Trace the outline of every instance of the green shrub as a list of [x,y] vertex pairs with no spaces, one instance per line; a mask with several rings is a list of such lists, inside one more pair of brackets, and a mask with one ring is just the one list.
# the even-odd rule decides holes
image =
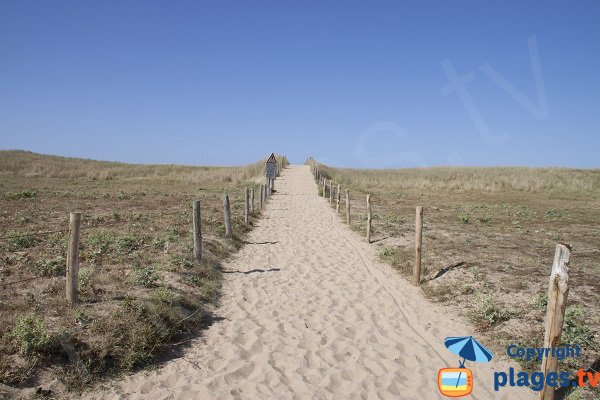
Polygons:
[[50,338],[47,331],[47,326],[41,318],[35,315],[30,315],[26,316],[17,317],[17,323],[15,327],[8,336],[17,341],[20,348],[21,353],[26,354],[40,353],[46,351],[50,343]]
[[19,233],[11,235],[5,244],[6,251],[16,251],[32,247],[36,245],[39,241],[39,239],[35,237],[35,235],[27,233]]
[[89,268],[81,268],[79,271],[78,276],[79,284],[81,287],[85,287],[89,286],[93,277],[93,271]]
[[547,292],[542,292],[537,295],[534,299],[532,303],[532,305],[535,309],[542,310],[546,310],[547,306],[548,299],[548,295]]
[[167,288],[165,287],[159,287],[154,294],[154,298],[158,301],[164,303],[170,304],[172,302],[173,296],[172,292]]
[[11,200],[26,199],[33,198],[37,197],[37,190],[35,189],[28,189],[23,191],[15,192],[7,192],[4,194],[6,198]]
[[142,240],[133,236],[127,235],[120,235],[114,232],[103,230],[104,231],[91,232],[86,243],[94,254],[106,254],[110,253],[125,254],[129,253],[139,248]]
[[154,287],[157,283],[160,278],[159,274],[156,267],[152,266],[150,267],[136,268],[134,269],[136,276],[136,282],[141,285],[147,288]]
[[487,216],[485,216],[477,219],[480,223],[487,224],[491,223],[492,220],[491,217]]
[[33,269],[36,274],[42,276],[61,276],[65,274],[66,268],[66,259],[61,256],[51,259],[43,260],[39,260],[33,263]]
[[546,212],[546,216],[552,218],[563,218],[567,216],[568,216],[569,212],[566,210],[559,210],[551,209],[553,210],[549,210]]
[[464,224],[468,224],[469,222],[469,214],[467,213],[460,213],[462,214],[458,214],[459,221],[460,219]]
[[598,344],[595,342],[594,333],[585,322],[586,320],[586,313],[584,308],[578,305],[567,306],[565,313],[562,336],[561,337],[561,341],[566,344],[578,345],[584,348],[594,350],[598,348]]
[[509,320],[512,316],[514,314],[495,303],[490,295],[483,295],[480,299],[478,306],[473,315],[473,319],[480,324],[480,328],[486,329],[505,321]]

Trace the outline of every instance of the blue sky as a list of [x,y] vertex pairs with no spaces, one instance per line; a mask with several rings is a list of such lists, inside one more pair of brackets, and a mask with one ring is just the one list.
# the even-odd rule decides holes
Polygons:
[[274,152],[286,154],[294,163],[302,163],[309,154],[329,164],[357,167],[400,167],[450,165],[506,165],[600,167],[600,51],[599,2],[517,1],[499,2],[301,1],[4,1],[0,2],[0,148],[136,163],[245,164]]

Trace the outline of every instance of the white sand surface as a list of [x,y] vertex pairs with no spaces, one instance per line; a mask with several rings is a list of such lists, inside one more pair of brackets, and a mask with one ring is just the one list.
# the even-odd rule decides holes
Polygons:
[[[437,373],[440,368],[458,366],[458,358],[443,346],[444,337],[474,334],[473,328],[465,319],[450,314],[443,306],[431,303],[395,271],[377,260],[376,246],[368,244],[342,222],[324,199],[318,196],[308,166],[292,166],[283,170],[263,217],[247,239],[249,243],[223,266],[226,272],[222,304],[215,312],[222,320],[216,322],[196,340],[183,357],[169,361],[154,371],[137,373],[112,384],[107,392],[97,390],[87,396],[94,399],[442,399],[437,387]],[[474,372],[474,391],[468,398],[481,400],[498,399],[532,399],[537,397],[529,389],[505,387],[496,393],[493,388],[493,370],[507,371],[509,365],[495,359],[486,364],[466,363]]]

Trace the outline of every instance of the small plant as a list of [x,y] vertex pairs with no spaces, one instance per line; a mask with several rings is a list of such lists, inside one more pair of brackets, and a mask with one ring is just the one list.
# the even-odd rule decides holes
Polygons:
[[7,199],[13,200],[24,199],[28,199],[37,197],[37,190],[35,189],[28,189],[23,191],[15,192],[7,192],[4,194]]
[[474,294],[474,289],[471,285],[465,284],[464,283],[460,289],[460,293],[464,295]]
[[480,223],[487,224],[491,223],[492,220],[491,217],[487,216],[485,216],[477,219]]
[[558,233],[554,234],[553,238],[554,240],[559,242],[563,240],[563,234],[561,233]]
[[126,254],[138,249],[140,245],[141,239],[128,235],[119,235],[110,231],[101,231],[99,232],[94,232],[89,235],[87,242],[91,250],[94,255],[105,254],[112,252],[120,254]]
[[548,299],[548,295],[547,292],[542,292],[537,295],[534,299],[532,303],[532,305],[535,309],[542,310],[546,310],[547,306]]
[[184,268],[185,269],[190,269],[197,265],[194,261],[184,257],[172,257],[170,261],[170,264],[172,268],[177,270],[178,269]]
[[480,324],[480,329],[488,329],[493,326],[508,320],[512,317],[512,313],[502,308],[497,304],[495,303],[490,295],[483,295],[480,300],[478,308],[473,315],[473,319]]
[[52,259],[44,260],[39,260],[32,264],[33,269],[37,275],[44,276],[55,276],[64,275],[66,268],[66,261],[63,256],[59,256]]
[[47,349],[50,342],[50,338],[47,331],[47,327],[43,320],[39,317],[34,315],[29,315],[27,316],[22,316],[17,318],[17,323],[14,329],[10,332],[9,337],[17,341],[22,354],[29,354],[40,353]]
[[82,287],[86,287],[90,286],[91,281],[93,277],[93,272],[91,269],[87,268],[81,268],[78,275],[79,283]]
[[136,282],[147,288],[154,287],[160,278],[156,267],[153,266],[151,267],[135,268],[136,278]]
[[133,213],[131,218],[132,218],[133,221],[140,221],[144,219],[146,219],[142,213]]
[[132,236],[118,236],[115,241],[115,245],[118,250],[122,253],[128,253],[138,249],[139,247],[139,240]]
[[26,292],[24,296],[27,302],[31,304],[33,304],[35,301],[35,297],[34,293],[30,292]]
[[568,216],[568,211],[564,210],[559,210],[551,209],[553,210],[549,210],[546,212],[546,216],[552,218],[563,218],[567,216]]
[[164,287],[159,287],[154,294],[154,298],[158,301],[164,303],[171,304],[173,298],[173,294],[172,293],[168,288]]
[[567,306],[565,313],[563,329],[561,340],[564,344],[578,345],[584,348],[593,350],[597,348],[598,344],[595,342],[594,333],[587,325],[585,322],[586,318],[585,309],[579,305]]
[[36,245],[39,240],[32,234],[26,233],[18,234],[12,235],[10,239],[6,242],[5,247],[7,251],[16,251],[32,247]]
[[467,213],[460,213],[462,214],[458,214],[458,218],[464,223],[462,224],[468,224],[469,222],[469,214]]
[[26,216],[19,214],[17,214],[16,217],[17,222],[22,225],[26,224],[26,223],[30,222],[30,218]]
[[[172,227],[169,231],[166,238],[166,241],[170,242],[174,242],[178,239],[184,234],[181,230],[176,227]],[[225,231],[224,224],[223,226],[223,232]]]

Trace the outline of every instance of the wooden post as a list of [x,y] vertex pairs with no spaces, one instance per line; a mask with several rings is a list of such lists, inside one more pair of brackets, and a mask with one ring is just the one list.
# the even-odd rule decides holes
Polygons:
[[272,178],[270,180],[270,191],[272,192],[274,189],[274,184],[275,180],[276,179]]
[[367,194],[367,242],[371,244],[371,229],[372,217],[371,202],[371,198],[370,194]]
[[323,178],[322,189],[323,190],[322,197],[325,198],[326,196],[326,183],[327,179],[325,178]]
[[[570,250],[567,245],[557,244],[549,282],[544,347],[545,348],[551,348],[558,347],[560,343],[569,288],[569,274]],[[557,372],[558,359],[550,352],[542,360],[541,370],[545,377],[551,372]],[[555,388],[545,385],[539,396],[539,400],[553,400]]]
[[339,213],[340,203],[340,196],[341,198],[340,190],[340,186],[338,183],[337,188],[337,192],[336,207],[336,213]]
[[253,216],[255,209],[254,205],[255,201],[255,190],[253,186],[251,189],[251,199],[250,208],[250,212]]
[[421,278],[421,264],[422,242],[423,213],[423,207],[419,205],[416,209],[415,239],[415,263],[413,273],[413,282],[412,282],[414,286],[419,286]]
[[346,214],[347,224],[350,225],[351,221],[350,206],[350,202],[349,189],[346,189]]
[[227,194],[224,195],[224,196],[224,213],[225,233],[226,237],[230,237],[232,234],[232,224],[229,198]]
[[244,197],[245,201],[244,216],[244,221],[247,226],[249,223],[249,213],[250,209],[249,200],[249,189],[247,186],[245,189]]
[[202,257],[202,246],[201,223],[201,214],[200,201],[196,199],[193,204],[193,220],[194,242],[194,257],[196,261],[201,261]]
[[262,211],[263,204],[264,194],[264,188],[263,184],[260,185],[260,189],[259,206]]
[[330,178],[329,184],[330,206],[333,204],[333,182]]
[[78,281],[79,259],[80,226],[82,213],[78,212],[70,213],[69,226],[69,237],[67,255],[66,282],[66,298],[69,303],[74,305],[78,303]]

